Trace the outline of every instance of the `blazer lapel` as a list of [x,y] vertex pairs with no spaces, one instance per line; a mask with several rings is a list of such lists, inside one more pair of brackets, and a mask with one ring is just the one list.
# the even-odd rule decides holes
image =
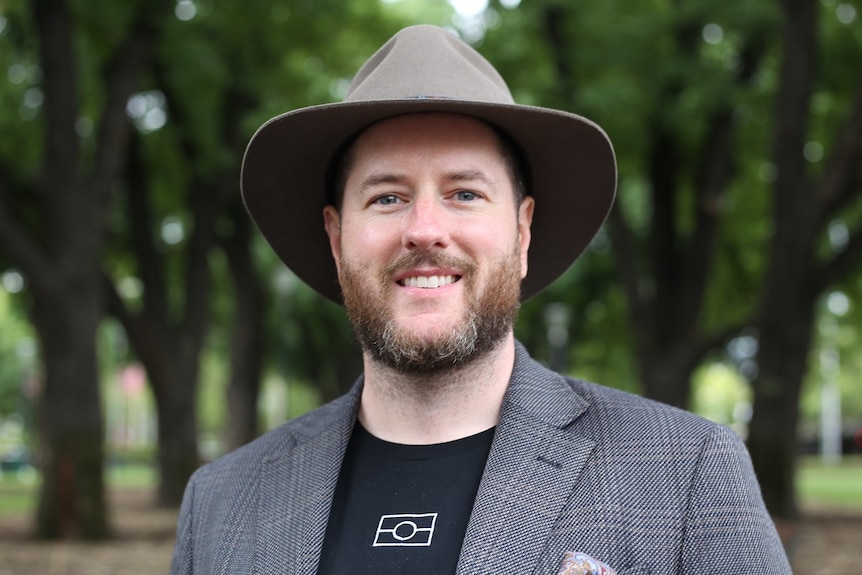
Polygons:
[[534,362],[519,344],[518,352],[510,386],[505,399],[495,437],[468,527],[457,570],[458,575],[475,574],[532,573],[540,561],[551,529],[573,489],[576,479],[594,446],[593,442],[566,431],[566,427],[587,409],[587,403],[572,390],[563,378]]
[[296,575],[314,575],[317,571],[331,504],[344,454],[355,422],[361,388],[361,384],[355,386],[348,397],[323,425],[315,425],[307,436],[299,437],[294,447],[265,461],[261,469],[255,556],[255,573],[280,573]]

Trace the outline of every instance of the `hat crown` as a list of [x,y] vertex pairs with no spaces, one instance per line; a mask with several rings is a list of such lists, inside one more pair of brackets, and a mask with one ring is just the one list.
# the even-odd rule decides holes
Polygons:
[[382,46],[360,69],[349,86],[344,102],[416,99],[440,99],[505,104],[513,104],[514,100],[504,80],[492,65],[474,49],[452,34],[436,26],[418,25],[403,29]]

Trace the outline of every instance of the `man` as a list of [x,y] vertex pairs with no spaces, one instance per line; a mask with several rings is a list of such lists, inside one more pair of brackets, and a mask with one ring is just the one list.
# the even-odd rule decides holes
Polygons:
[[615,194],[616,169],[612,147],[600,127],[572,113],[515,105],[501,76],[477,52],[444,30],[419,25],[401,31],[368,60],[353,81],[344,102],[292,111],[268,122],[253,136],[244,160],[242,181],[245,203],[262,232],[288,267],[320,293],[344,304],[363,351],[364,373],[349,394],[280,428],[198,471],[189,484],[181,513],[172,573],[422,574],[631,573],[790,573],[784,551],[764,506],[745,449],[731,431],[687,413],[637,397],[556,374],[535,363],[512,336],[519,302],[547,286],[575,260],[603,222]]

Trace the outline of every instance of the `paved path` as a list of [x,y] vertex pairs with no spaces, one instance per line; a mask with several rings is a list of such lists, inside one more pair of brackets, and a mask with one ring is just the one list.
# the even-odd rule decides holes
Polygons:
[[811,511],[796,525],[788,546],[793,570],[797,575],[844,574],[862,573],[862,512],[850,513],[831,510]]
[[152,494],[138,491],[124,491],[111,493],[112,523],[116,537],[110,541],[97,543],[79,542],[37,542],[30,539],[31,521],[29,516],[0,517],[0,575],[152,575],[167,574],[175,535],[176,512],[154,508]]
[[[176,512],[152,508],[152,494],[133,491],[111,493],[115,539],[101,543],[63,542],[36,542],[29,539],[30,528],[28,516],[0,517],[0,575],[167,575],[174,538]],[[814,512],[796,524],[780,524],[780,531],[787,542],[794,572],[798,575],[814,575],[838,573],[859,573],[862,565],[862,513],[853,514],[822,510]]]

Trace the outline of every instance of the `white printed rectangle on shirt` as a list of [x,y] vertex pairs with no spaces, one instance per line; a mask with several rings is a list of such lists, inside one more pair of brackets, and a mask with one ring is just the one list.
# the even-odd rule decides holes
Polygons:
[[425,513],[423,514],[394,514],[381,516],[373,545],[375,547],[399,547],[430,546],[438,513]]

